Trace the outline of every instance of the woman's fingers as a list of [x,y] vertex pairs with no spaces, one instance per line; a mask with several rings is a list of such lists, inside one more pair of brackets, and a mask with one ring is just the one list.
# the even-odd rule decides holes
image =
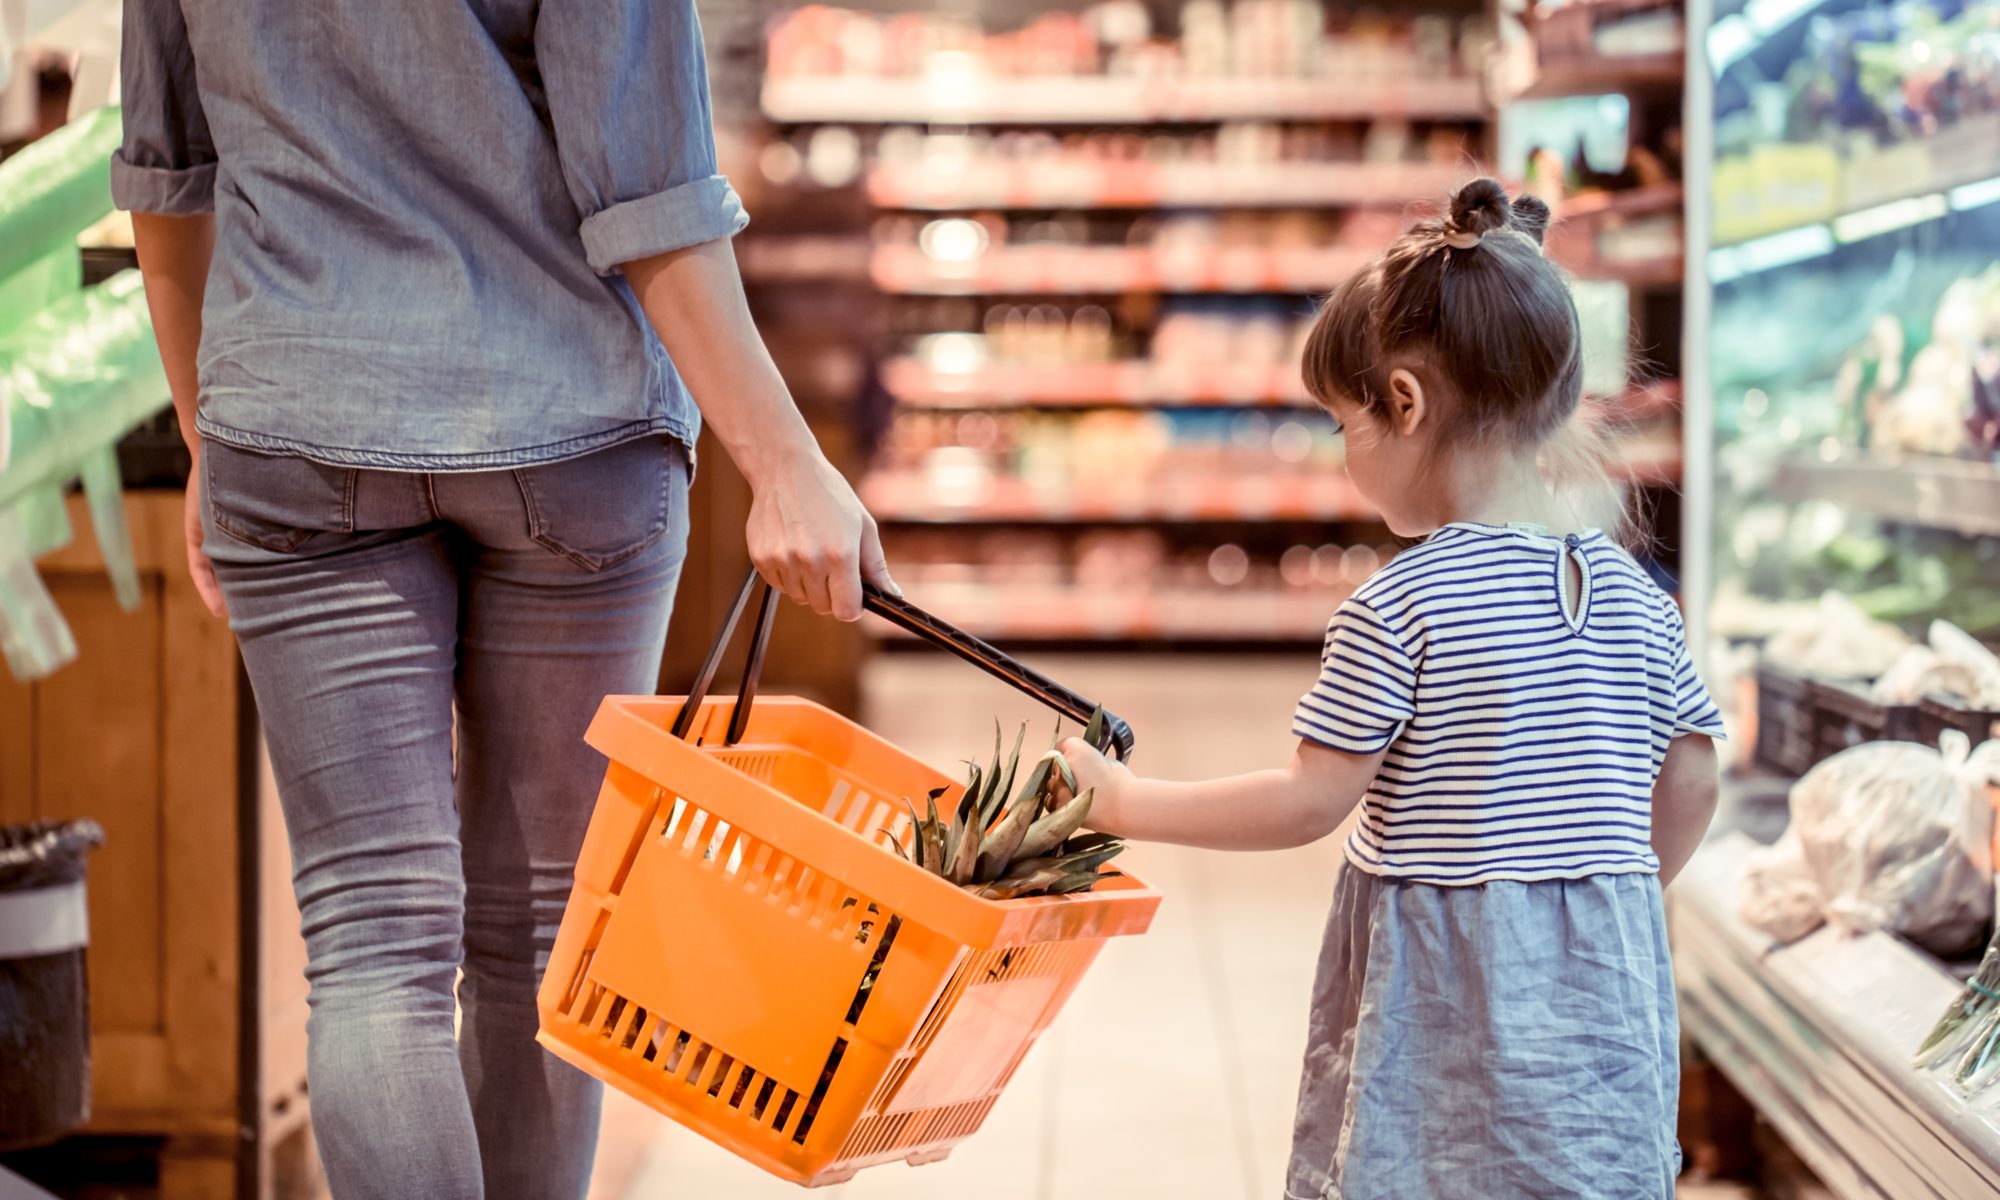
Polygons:
[[865,520],[860,548],[860,574],[867,581],[873,583],[899,598],[904,594],[891,575],[877,522],[869,515]]
[[190,577],[198,596],[213,617],[226,617],[226,605],[212,564],[203,548],[204,530],[198,481],[189,480],[184,505],[184,533]]

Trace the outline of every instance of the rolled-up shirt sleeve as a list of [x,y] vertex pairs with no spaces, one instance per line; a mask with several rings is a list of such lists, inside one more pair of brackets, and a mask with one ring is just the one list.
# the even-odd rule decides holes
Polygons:
[[564,176],[582,218],[579,232],[589,266],[605,275],[634,260],[732,236],[749,223],[738,195],[718,170],[703,44],[692,0],[542,0],[535,35],[536,52]]
[[212,211],[218,160],[197,87],[195,62],[179,0],[124,0],[120,73],[123,139],[110,164],[113,200],[121,210],[188,216]]

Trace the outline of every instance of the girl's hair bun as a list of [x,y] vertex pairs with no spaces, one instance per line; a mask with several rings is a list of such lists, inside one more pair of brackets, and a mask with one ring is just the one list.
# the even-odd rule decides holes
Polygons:
[[1449,212],[1451,229],[1463,233],[1481,235],[1507,227],[1512,223],[1514,211],[1511,207],[1504,187],[1493,178],[1483,177],[1464,185],[1453,197]]
[[1511,201],[1511,226],[1531,238],[1538,245],[1542,244],[1551,219],[1551,210],[1543,200],[1531,194],[1524,193]]

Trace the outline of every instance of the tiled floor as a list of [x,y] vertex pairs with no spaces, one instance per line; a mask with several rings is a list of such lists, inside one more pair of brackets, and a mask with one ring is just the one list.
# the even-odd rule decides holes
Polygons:
[[[1220,855],[1144,846],[1129,852],[1128,864],[1168,897],[1149,935],[1110,944],[1044,1041],[1033,1051],[982,1129],[945,1162],[923,1168],[883,1167],[820,1194],[836,1200],[1074,1200],[1268,1200],[1280,1196],[1308,991],[1339,845],[1331,840],[1303,850],[1271,855]],[[1128,717],[1138,736],[1137,764],[1150,773],[1192,778],[1282,763],[1290,753],[1289,708],[1316,665],[1306,656],[1273,660],[1079,657],[1037,660],[1049,674]],[[917,654],[878,658],[866,681],[871,727],[935,764],[950,764],[979,748],[992,715],[1012,729],[1023,718],[1050,727],[1033,704],[962,666]],[[615,1093],[608,1101],[595,1200],[790,1198],[799,1193]],[[1747,1192],[1687,1188],[1682,1196],[1734,1200]]]

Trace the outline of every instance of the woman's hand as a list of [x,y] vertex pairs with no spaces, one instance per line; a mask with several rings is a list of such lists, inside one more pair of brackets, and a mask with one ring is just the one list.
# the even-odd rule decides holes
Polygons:
[[843,620],[855,620],[863,610],[860,582],[864,579],[900,596],[900,590],[890,577],[877,526],[845,479],[814,447],[785,467],[766,472],[762,480],[753,480],[753,501],[745,533],[750,557],[764,578],[798,603]]
[[198,442],[191,445],[194,451],[194,468],[185,489],[184,512],[184,530],[189,574],[198,595],[213,617],[227,616],[226,606],[213,565],[204,549],[204,527],[200,483],[202,477],[200,465],[201,450]]
[[890,578],[876,526],[840,473],[827,461],[797,409],[751,319],[730,243],[718,240],[630,262],[623,268],[653,325],[712,430],[751,485],[754,499],[745,534],[752,559],[766,579],[797,602],[847,621],[862,613],[862,578],[900,595]]

